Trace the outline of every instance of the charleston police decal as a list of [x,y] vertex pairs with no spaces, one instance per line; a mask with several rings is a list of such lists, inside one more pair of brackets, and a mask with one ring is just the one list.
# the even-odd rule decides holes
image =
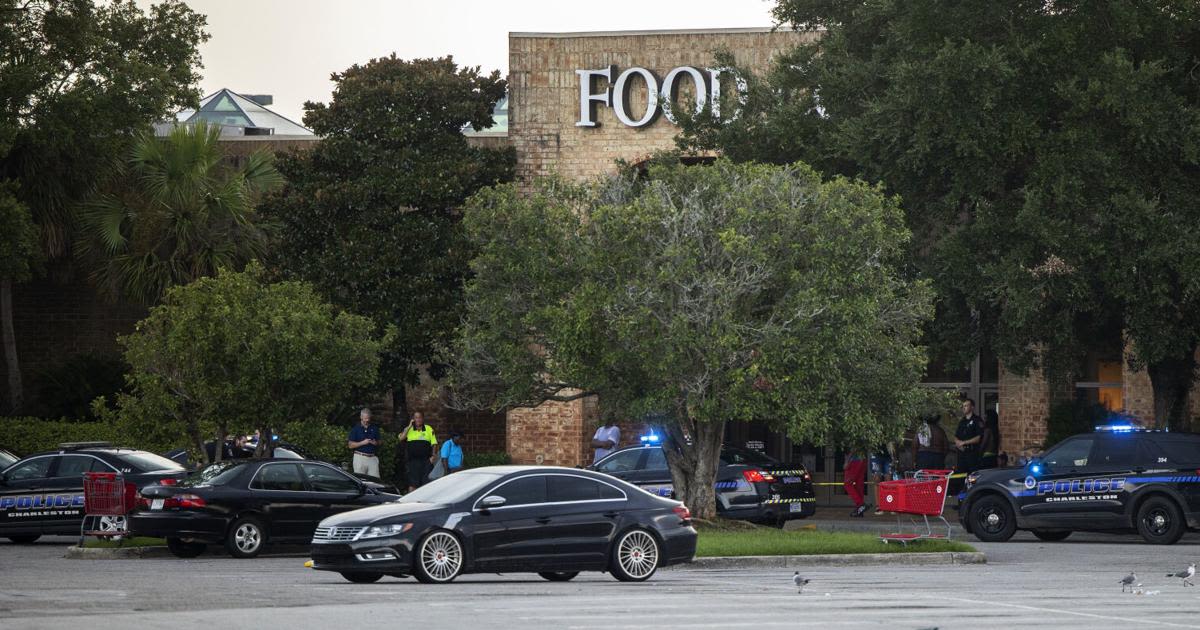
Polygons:
[[43,494],[8,496],[0,497],[0,516],[9,520],[50,516],[79,515],[84,505],[84,496],[80,493],[67,493],[65,494]]
[[1123,491],[1127,478],[1110,478],[1074,479],[1051,481],[1037,481],[1028,476],[1025,481],[1026,487],[1032,489],[1031,482],[1035,483],[1037,496],[1044,497],[1045,502],[1070,502],[1100,500],[1115,500],[1119,498],[1115,493]]

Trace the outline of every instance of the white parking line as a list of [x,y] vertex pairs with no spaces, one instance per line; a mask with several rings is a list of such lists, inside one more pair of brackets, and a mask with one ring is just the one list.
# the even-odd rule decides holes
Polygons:
[[1200,625],[1193,625],[1136,618],[1132,618],[1043,607],[1016,604],[992,600],[979,600],[941,595],[924,595],[925,599],[933,599],[957,601],[962,603],[981,604],[993,606],[1000,606],[1029,611],[1049,613],[1132,623],[1184,628],[1200,628]]

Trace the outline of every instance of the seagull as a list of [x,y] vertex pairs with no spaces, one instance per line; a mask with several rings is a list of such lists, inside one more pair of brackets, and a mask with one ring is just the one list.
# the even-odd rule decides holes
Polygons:
[[1137,577],[1135,572],[1130,571],[1132,572],[1120,580],[1119,582],[1122,586],[1122,592],[1125,592],[1126,588],[1130,588],[1131,589],[1136,586]]
[[1181,578],[1184,586],[1194,586],[1194,583],[1190,580],[1194,577],[1196,570],[1196,565],[1194,562],[1189,565],[1187,569],[1171,574],[1166,574],[1166,577],[1174,577]]
[[792,579],[793,583],[798,589],[798,593],[802,594],[804,586],[810,582],[810,579],[802,577],[798,572],[795,572]]

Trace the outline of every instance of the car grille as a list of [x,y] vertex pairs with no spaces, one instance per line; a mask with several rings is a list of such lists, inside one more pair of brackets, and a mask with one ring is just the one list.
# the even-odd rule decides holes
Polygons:
[[336,543],[352,541],[364,528],[360,527],[319,527],[315,530],[312,543]]

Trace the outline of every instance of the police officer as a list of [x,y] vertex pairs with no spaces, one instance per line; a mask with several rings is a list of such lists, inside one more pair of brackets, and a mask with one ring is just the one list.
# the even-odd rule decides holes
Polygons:
[[360,424],[352,428],[348,437],[348,448],[353,451],[353,469],[356,474],[366,474],[378,478],[380,474],[380,465],[376,452],[380,439],[379,429],[371,424],[371,412],[369,408],[363,408],[360,412]]
[[961,418],[955,433],[955,446],[959,450],[958,463],[958,473],[970,473],[979,469],[981,444],[983,440],[984,424],[981,418],[974,413],[975,403],[973,399],[967,398],[962,403],[963,418]]
[[406,443],[408,489],[409,493],[425,483],[434,463],[437,459],[437,455],[434,449],[438,442],[432,427],[425,425],[422,412],[415,412],[406,429],[400,433],[400,441]]

